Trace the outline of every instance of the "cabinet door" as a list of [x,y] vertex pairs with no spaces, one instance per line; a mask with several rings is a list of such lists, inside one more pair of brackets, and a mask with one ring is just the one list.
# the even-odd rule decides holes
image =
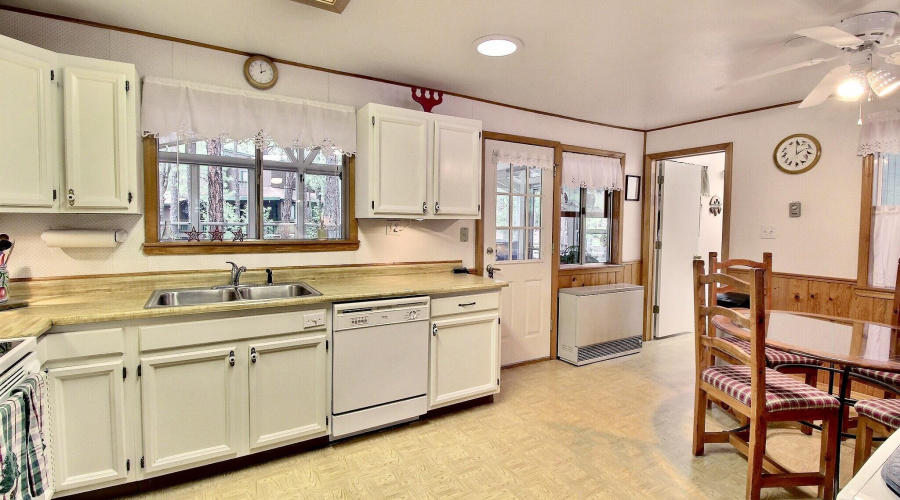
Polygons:
[[123,360],[101,363],[49,370],[51,404],[52,446],[57,491],[125,480],[127,475],[126,462],[127,458],[123,366]]
[[301,438],[326,435],[326,365],[325,334],[263,343],[251,344],[249,354],[250,450],[297,441]]
[[429,408],[466,400],[496,392],[499,382],[499,336],[498,313],[466,316],[450,319],[433,321],[431,326],[432,330],[430,360]]
[[392,114],[388,111],[377,110],[373,112],[374,122],[374,156],[372,160],[372,174],[374,205],[373,212],[377,214],[397,214],[422,215],[426,213],[426,190],[428,162],[427,153],[427,133],[428,123],[426,119],[402,114]]
[[435,214],[451,216],[478,216],[480,212],[481,194],[481,129],[472,126],[436,121],[434,125],[434,186]]
[[72,67],[65,67],[64,72],[65,185],[63,197],[65,205],[74,209],[84,208],[101,209],[128,209],[129,205],[128,118],[125,74]]
[[52,210],[55,204],[53,194],[55,179],[55,170],[53,148],[57,133],[57,118],[55,114],[56,95],[51,77],[53,54],[6,37],[0,37],[0,116],[0,208],[27,209],[31,211]]
[[141,359],[142,374],[141,379],[145,473],[151,475],[185,468],[191,464],[231,458],[237,455],[241,441],[247,440],[241,428],[242,403],[240,377],[241,366],[246,366],[244,360],[237,360],[234,345],[192,352],[182,352],[145,357]]

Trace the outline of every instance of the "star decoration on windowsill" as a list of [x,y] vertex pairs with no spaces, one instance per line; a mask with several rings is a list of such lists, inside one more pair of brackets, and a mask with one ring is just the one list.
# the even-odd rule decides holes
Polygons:
[[225,232],[220,228],[215,226],[209,233],[210,237],[210,241],[218,241],[222,243]]
[[194,226],[192,226],[190,231],[188,231],[185,233],[188,237],[188,242],[193,241],[200,241],[200,237],[204,233],[198,232]]
[[235,231],[233,231],[233,242],[243,242],[245,237],[245,235],[243,232],[242,228],[239,228]]

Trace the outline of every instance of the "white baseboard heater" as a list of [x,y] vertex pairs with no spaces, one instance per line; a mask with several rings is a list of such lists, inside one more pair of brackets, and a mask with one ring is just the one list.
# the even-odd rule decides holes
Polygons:
[[559,292],[558,357],[564,361],[578,366],[639,352],[642,345],[642,336],[643,286],[628,284],[605,285],[562,289]]

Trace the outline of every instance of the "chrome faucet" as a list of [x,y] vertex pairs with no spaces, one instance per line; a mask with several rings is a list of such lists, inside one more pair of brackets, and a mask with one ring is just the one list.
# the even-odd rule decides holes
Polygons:
[[231,276],[232,286],[236,287],[240,286],[240,278],[242,274],[247,271],[246,266],[238,266],[234,262],[229,261],[225,262],[232,265]]

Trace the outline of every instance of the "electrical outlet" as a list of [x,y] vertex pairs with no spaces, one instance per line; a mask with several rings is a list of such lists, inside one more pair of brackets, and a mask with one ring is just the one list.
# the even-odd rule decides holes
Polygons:
[[461,228],[460,229],[460,242],[468,242],[469,238],[469,228],[465,227]]
[[404,228],[401,221],[389,220],[386,223],[386,235],[396,235],[400,233]]
[[761,226],[761,230],[760,237],[762,239],[776,239],[776,233],[775,226]]

